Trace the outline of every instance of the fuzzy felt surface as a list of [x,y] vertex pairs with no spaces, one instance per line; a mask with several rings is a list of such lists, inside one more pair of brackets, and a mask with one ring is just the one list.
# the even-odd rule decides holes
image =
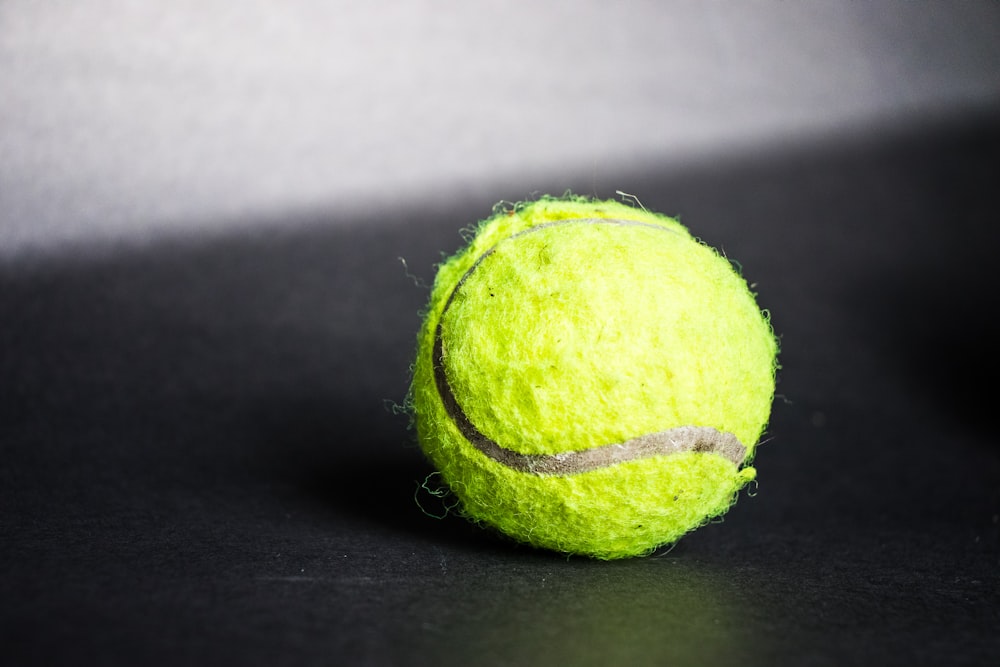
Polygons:
[[[672,219],[616,202],[548,198],[499,212],[481,224],[469,246],[440,267],[420,337],[410,398],[421,445],[472,519],[490,524],[518,540],[559,551],[609,558],[639,555],[674,540],[729,508],[737,492],[755,473],[714,452],[692,451],[640,458],[574,474],[544,475],[512,469],[475,448],[456,425],[455,409],[487,439],[517,454],[558,456],[619,443],[680,427],[709,427],[735,436],[746,448],[748,462],[768,418],[774,389],[776,343],[768,321],[742,279],[726,259],[698,241]],[[457,405],[446,406],[434,378],[437,363]]]

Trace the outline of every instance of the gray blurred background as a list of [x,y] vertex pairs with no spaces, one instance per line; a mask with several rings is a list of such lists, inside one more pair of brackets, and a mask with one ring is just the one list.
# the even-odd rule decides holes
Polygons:
[[618,1],[391,2],[379,3],[183,0],[159,4],[125,0],[45,2],[6,0],[0,4],[0,258],[86,252],[174,237],[286,224],[403,212],[458,200],[470,202],[485,214],[496,199],[521,199],[543,190],[613,195],[620,174],[719,163],[738,155],[944,121],[966,114],[1000,109],[1000,2],[760,2],[721,3]]

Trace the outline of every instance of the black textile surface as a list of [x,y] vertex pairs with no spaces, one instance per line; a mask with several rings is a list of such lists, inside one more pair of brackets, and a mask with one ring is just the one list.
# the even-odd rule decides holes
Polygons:
[[435,261],[460,245],[458,231],[489,212],[458,197],[430,210],[398,210],[351,221],[323,211],[315,219],[255,225],[258,232],[154,243],[86,257],[12,260],[0,267],[0,656],[2,664],[400,664],[993,665],[1000,655],[1000,445],[996,434],[998,205],[1000,201],[1000,123],[980,116],[752,155],[686,170],[637,169],[606,185],[633,192],[650,208],[678,215],[695,233],[740,262],[782,339],[781,370],[769,439],[756,456],[760,487],[725,516],[652,557],[607,563],[550,554],[510,543],[455,517],[430,519],[433,498],[417,489],[428,472],[404,417],[391,408],[404,398],[415,335]]

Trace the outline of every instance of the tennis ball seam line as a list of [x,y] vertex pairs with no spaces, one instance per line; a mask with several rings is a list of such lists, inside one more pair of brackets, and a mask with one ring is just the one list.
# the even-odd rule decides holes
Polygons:
[[458,403],[445,374],[442,328],[442,322],[455,296],[466,280],[486,258],[492,254],[500,243],[549,227],[568,224],[608,224],[646,226],[676,234],[669,228],[651,223],[616,219],[588,218],[584,219],[569,219],[540,224],[503,239],[480,255],[457,283],[448,297],[438,319],[432,349],[433,372],[436,386],[446,412],[467,441],[487,457],[513,470],[541,475],[570,475],[594,470],[629,461],[684,452],[703,452],[719,455],[740,466],[746,457],[746,448],[734,434],[720,431],[712,427],[688,425],[639,436],[620,443],[612,443],[584,450],[563,452],[556,454],[523,454],[504,447],[481,433]]

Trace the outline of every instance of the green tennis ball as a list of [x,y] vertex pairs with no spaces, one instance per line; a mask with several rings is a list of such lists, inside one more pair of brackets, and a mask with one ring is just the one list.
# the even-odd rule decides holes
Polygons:
[[726,259],[694,238],[674,219],[612,201],[570,197],[544,199],[499,211],[481,223],[468,246],[439,266],[419,341],[409,398],[421,447],[460,502],[465,515],[521,541],[561,552],[609,559],[646,554],[725,512],[756,473],[748,464],[768,419],[774,391],[776,343],[768,318],[760,311],[746,283]]

